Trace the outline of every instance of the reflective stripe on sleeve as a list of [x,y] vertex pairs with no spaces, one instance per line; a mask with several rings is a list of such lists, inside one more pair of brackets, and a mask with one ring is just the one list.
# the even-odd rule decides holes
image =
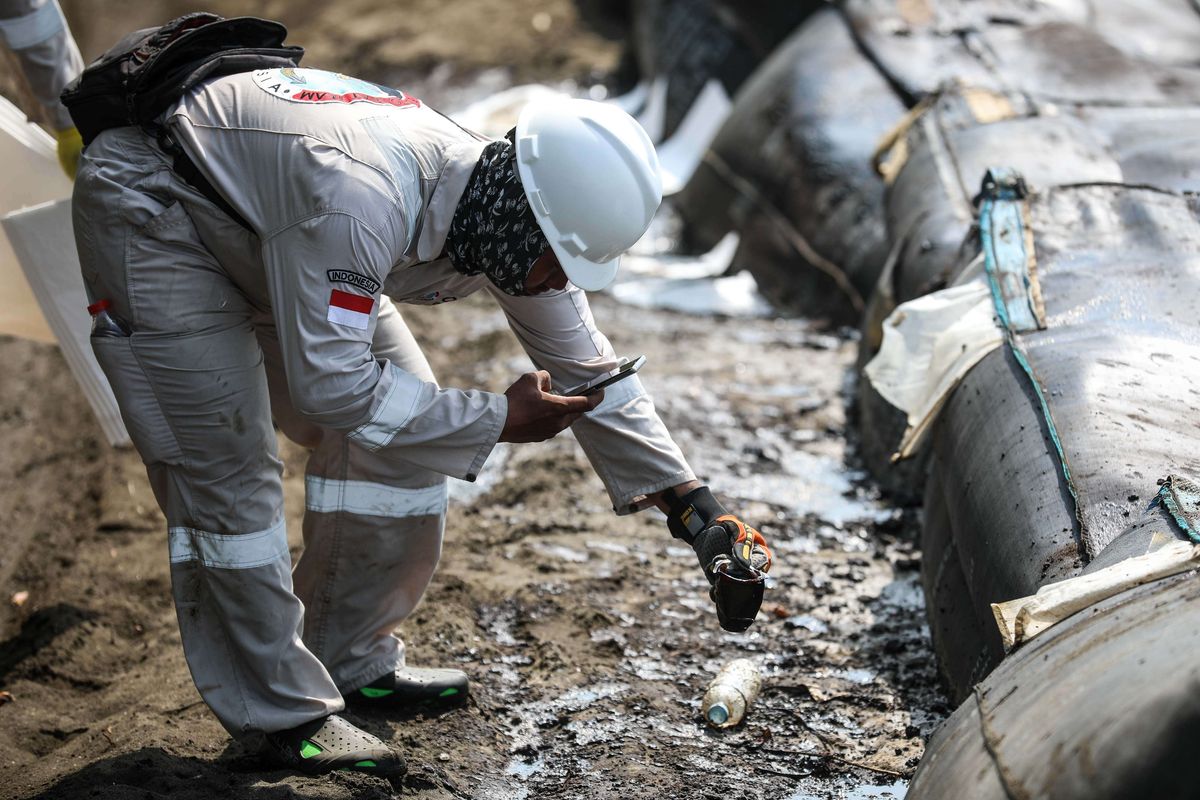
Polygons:
[[63,30],[63,17],[56,0],[48,0],[44,5],[25,15],[6,19],[0,19],[0,35],[11,50],[23,50],[43,42]]
[[266,530],[244,534],[220,534],[184,527],[170,527],[169,533],[170,562],[173,564],[199,560],[206,567],[228,569],[246,569],[263,566],[289,557],[285,521],[281,518],[276,524]]
[[346,512],[367,516],[398,518],[444,514],[447,506],[447,486],[444,480],[433,486],[418,488],[405,488],[364,481],[343,481],[308,475],[306,479],[306,508],[310,511],[322,513]]
[[389,362],[384,369],[392,380],[392,384],[370,420],[350,433],[347,437],[355,441],[368,450],[373,452],[389,445],[397,432],[411,420],[423,386],[423,381],[416,376],[398,368]]

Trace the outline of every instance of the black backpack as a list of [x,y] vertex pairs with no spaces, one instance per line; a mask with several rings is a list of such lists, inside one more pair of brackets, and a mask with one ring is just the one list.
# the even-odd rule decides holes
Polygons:
[[282,45],[288,31],[281,23],[250,17],[225,18],[209,13],[189,13],[158,27],[132,32],[87,67],[60,95],[86,146],[105,129],[133,125],[151,130],[154,120],[188,90],[207,78],[267,68],[295,67],[304,53],[301,47]]
[[105,129],[137,125],[156,137],[164,150],[174,158],[173,170],[245,228],[251,227],[216,190],[155,120],[186,92],[208,78],[262,69],[298,66],[304,48],[282,45],[288,30],[280,23],[252,17],[224,18],[210,13],[192,13],[177,18],[161,26],[132,32],[88,66],[60,95],[86,147]]

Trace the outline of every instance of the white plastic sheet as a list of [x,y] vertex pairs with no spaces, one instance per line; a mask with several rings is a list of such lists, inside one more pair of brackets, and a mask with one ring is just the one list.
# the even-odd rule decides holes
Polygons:
[[461,109],[450,113],[451,118],[466,128],[495,139],[501,138],[515,125],[521,111],[528,103],[567,98],[571,95],[557,89],[539,84],[528,84],[517,86],[492,94]]
[[[24,113],[0,96],[0,163],[4,163],[5,177],[0,183],[0,216],[27,206],[68,197],[71,192],[71,185],[57,164],[54,139],[38,126],[28,123]],[[51,343],[56,341],[54,333],[46,321],[25,278],[24,273],[4,234],[0,231],[0,283],[4,288],[4,302],[0,304],[0,333]]]
[[636,118],[656,145],[662,140],[666,124],[667,77],[659,74],[651,83],[646,93],[646,99]]
[[[671,137],[656,146],[662,172],[664,196],[669,196],[679,192],[688,182],[731,110],[733,102],[720,82],[714,79],[705,85]],[[522,108],[532,102],[567,98],[571,95],[559,89],[539,84],[526,84],[491,94],[451,113],[451,117],[464,127],[493,138],[500,138],[514,126]],[[655,143],[661,138],[666,108],[666,78],[661,76],[652,84],[641,83],[627,94],[607,101],[628,112],[640,112],[637,118]]]
[[897,307],[884,322],[882,347],[865,369],[866,377],[880,395],[907,414],[907,429],[893,459],[909,457],[917,450],[952,390],[975,365],[1003,342],[1002,332],[994,320],[994,305],[990,290],[982,278],[914,299]]
[[738,248],[739,234],[729,233],[710,252],[696,256],[681,256],[668,253],[632,252],[623,256],[616,283],[607,290],[614,298],[629,305],[645,308],[659,308],[697,315],[717,315],[733,317],[770,317],[776,313],[759,292],[753,276],[747,272],[725,275]]
[[36,300],[57,340],[68,366],[92,408],[108,441],[114,446],[127,446],[130,442],[110,386],[95,360],[89,342],[90,320],[86,312],[87,300],[80,275],[80,268],[72,231],[70,200],[64,199],[12,213],[0,219],[0,223],[7,234],[12,248],[25,271]]
[[0,184],[0,283],[4,288],[4,302],[0,304],[0,333],[59,344],[67,364],[94,411],[108,441],[116,447],[130,444],[111,390],[90,349],[87,306],[73,234],[70,207],[71,184],[58,165],[53,138],[27,121],[22,112],[0,97],[0,163],[5,164],[5,178]]
[[676,194],[687,184],[733,107],[731,99],[720,82],[714,79],[708,81],[684,117],[674,134],[657,148],[662,172],[664,197]]

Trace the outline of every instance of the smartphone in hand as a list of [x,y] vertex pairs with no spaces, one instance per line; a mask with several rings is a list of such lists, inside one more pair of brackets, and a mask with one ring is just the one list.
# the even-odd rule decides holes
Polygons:
[[585,383],[570,388],[560,393],[564,396],[586,396],[599,391],[610,385],[633,375],[643,366],[646,360],[645,356],[639,356],[627,361],[615,369],[602,374]]

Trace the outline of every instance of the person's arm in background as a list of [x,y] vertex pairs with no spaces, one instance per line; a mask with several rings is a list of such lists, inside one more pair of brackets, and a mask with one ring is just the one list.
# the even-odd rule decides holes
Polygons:
[[79,134],[59,97],[64,87],[83,70],[82,57],[67,25],[57,0],[0,0],[0,39],[15,58],[31,91],[44,113],[46,122],[56,135],[59,162],[69,178],[74,178],[82,145]]

